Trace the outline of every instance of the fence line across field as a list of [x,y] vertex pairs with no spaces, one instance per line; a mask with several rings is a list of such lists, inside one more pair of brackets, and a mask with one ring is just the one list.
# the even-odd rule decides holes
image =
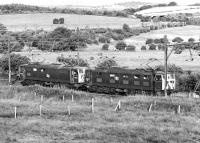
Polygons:
[[[41,30],[48,30],[46,31],[50,30],[50,31],[58,27],[64,27],[69,29],[76,30],[78,26],[79,29],[86,29],[103,28],[111,28],[113,29],[118,28],[122,28],[123,24],[109,23],[104,23],[103,25],[101,24],[80,24],[82,25],[78,24],[57,24],[41,25],[33,24],[25,25],[27,24],[21,25],[7,25],[7,29],[10,31],[18,31],[25,30],[23,31],[32,30],[36,30],[34,31]],[[133,23],[129,23],[127,24],[131,27],[137,28],[141,28],[141,24],[139,25],[134,25]]]

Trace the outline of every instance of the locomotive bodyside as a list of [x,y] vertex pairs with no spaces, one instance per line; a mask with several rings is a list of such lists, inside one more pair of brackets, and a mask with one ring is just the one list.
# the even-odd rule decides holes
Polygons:
[[82,67],[69,67],[59,64],[30,64],[26,65],[21,65],[20,68],[20,72],[19,70],[20,76],[22,81],[21,82],[22,85],[30,85],[39,84],[45,86],[51,86],[51,87],[56,85],[61,86],[74,87],[78,88],[82,84],[86,81],[84,81],[85,71],[86,68]]
[[87,82],[89,90],[95,92],[95,91],[99,92],[110,93],[121,93],[123,94],[134,93],[132,94],[144,92],[149,94],[153,93],[154,89],[154,75],[153,71],[149,71],[133,69],[116,68],[112,68],[108,70],[98,69],[90,69],[86,71]]

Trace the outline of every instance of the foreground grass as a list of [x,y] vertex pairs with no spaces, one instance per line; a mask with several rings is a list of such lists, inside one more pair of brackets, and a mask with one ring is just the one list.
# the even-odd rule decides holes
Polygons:
[[[167,143],[200,142],[200,121],[199,106],[200,102],[196,99],[180,98],[175,97],[171,98],[136,96],[128,96],[124,97],[114,96],[111,101],[110,95],[98,95],[94,93],[87,93],[61,89],[57,93],[57,89],[48,89],[40,87],[16,87],[10,88],[1,87],[0,89],[2,98],[0,101],[0,138],[2,142],[6,142],[33,143],[37,142],[52,143],[60,143],[64,142],[75,143],[79,142],[104,143],[110,142],[113,143],[120,142],[127,143],[131,142],[136,143]],[[116,112],[114,110],[119,100],[122,102],[122,107],[120,111]],[[94,97],[94,112],[93,114],[91,111],[91,98]],[[14,120],[14,107],[17,107],[18,118]],[[175,112],[179,104],[181,107],[181,114],[176,114]],[[42,105],[42,117],[39,116],[39,105]],[[148,112],[148,108],[150,104],[153,104],[152,111]],[[40,95],[44,94],[44,101],[40,102]],[[68,115],[68,107],[70,104],[71,116]],[[50,96],[45,95],[47,89],[52,91],[47,94]],[[74,102],[71,101],[71,95],[74,94]],[[62,96],[65,95],[65,101],[62,101]],[[20,96],[21,101],[18,100]]]

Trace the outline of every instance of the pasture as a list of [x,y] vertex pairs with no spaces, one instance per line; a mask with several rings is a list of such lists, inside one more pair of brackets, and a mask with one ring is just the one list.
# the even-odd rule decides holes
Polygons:
[[[8,30],[15,31],[20,31],[30,29],[34,30],[38,29],[51,30],[59,26],[64,26],[71,29],[76,29],[77,27],[82,28],[104,28],[102,27],[109,28],[121,28],[124,23],[126,23],[132,27],[138,27],[142,26],[139,19],[127,18],[112,17],[100,16],[84,15],[66,14],[46,13],[37,13],[35,14],[20,14],[4,15],[0,15],[0,22],[5,25],[8,29]],[[56,18],[60,18],[63,17],[65,21],[65,25],[53,25],[53,19]]]
[[[0,86],[0,92],[1,96],[0,103],[0,137],[2,142],[16,142],[21,143],[46,142],[50,143],[65,142],[75,143],[79,142],[83,143],[87,142],[110,143],[126,142],[145,143],[143,142],[156,143],[180,143],[184,142],[191,143],[200,142],[200,133],[199,106],[199,101],[195,99],[183,97],[169,97],[171,98],[140,96],[142,95],[121,97],[105,95],[67,90],[62,89],[58,91],[58,89],[48,89],[41,87],[22,87],[18,86],[9,88]],[[119,100],[121,101],[121,109],[117,112],[114,110]],[[91,112],[91,98],[94,98],[94,112]],[[177,108],[180,104],[181,109],[179,114],[176,113]],[[15,112],[13,107],[16,107],[17,117],[15,120],[14,116]],[[153,103],[152,110],[148,110],[149,105]],[[42,102],[40,96],[44,94],[44,98]],[[39,106],[42,105],[41,117]],[[74,96],[74,101],[71,100],[72,93]],[[68,110],[68,106],[70,106],[70,116]],[[66,98],[63,100],[62,95]]]
[[[171,28],[152,31],[148,33],[144,33],[139,35],[140,36],[134,36],[124,41],[128,44],[134,45],[136,46],[136,50],[135,52],[125,51],[114,51],[115,47],[116,41],[112,42],[109,47],[109,51],[103,51],[101,50],[102,44],[96,45],[88,45],[88,48],[84,49],[82,49],[78,52],[42,52],[38,51],[28,52],[20,52],[20,54],[25,55],[32,59],[33,62],[42,61],[46,63],[55,63],[57,57],[62,55],[65,57],[75,57],[79,54],[80,58],[82,58],[88,61],[91,67],[95,67],[99,61],[106,57],[113,58],[119,63],[119,66],[126,66],[132,68],[139,68],[145,66],[145,63],[151,58],[155,58],[159,60],[149,65],[151,66],[163,64],[164,55],[164,51],[142,51],[140,50],[141,46],[146,44],[145,43],[146,39],[150,38],[154,39],[158,38],[162,38],[165,35],[167,35],[170,42],[173,38],[174,38],[178,36],[183,38],[186,42],[189,38],[193,38],[197,41],[199,41],[199,35],[200,31],[199,26],[187,26],[183,27],[175,27]],[[199,65],[200,57],[196,51],[192,51],[194,61],[189,61],[190,57],[189,50],[185,50],[180,54],[176,54],[172,53],[169,59],[169,64],[176,64],[176,65],[181,67],[185,70],[187,70],[200,71]],[[169,47],[169,51],[171,50]]]

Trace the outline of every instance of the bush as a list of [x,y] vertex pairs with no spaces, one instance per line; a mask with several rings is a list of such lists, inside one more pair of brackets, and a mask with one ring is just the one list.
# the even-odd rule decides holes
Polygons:
[[180,43],[184,41],[181,37],[176,37],[171,41],[173,42]]
[[143,51],[147,50],[146,46],[142,46],[141,49]]
[[137,48],[133,45],[128,45],[126,48],[127,51],[135,51],[136,49]]
[[156,45],[155,44],[151,44],[149,47],[149,50],[156,50]]
[[109,45],[108,44],[105,44],[102,46],[102,50],[108,50],[109,49]]
[[157,44],[161,43],[161,39],[154,39],[154,43]]
[[57,61],[60,63],[62,63],[68,66],[72,66],[72,67],[76,66],[85,67],[89,67],[89,65],[87,61],[83,59],[79,58],[71,58],[73,57],[67,58],[61,57],[57,57]]
[[196,40],[194,38],[190,38],[189,37],[188,42],[192,43]]
[[125,42],[123,41],[121,41],[117,43],[115,47],[117,48],[115,49],[121,50],[125,50],[126,46],[127,46]]
[[123,31],[127,32],[131,32],[131,27],[130,29],[129,25],[125,24],[123,26]]
[[158,50],[165,50],[165,46],[163,44],[159,44],[158,46]]
[[110,43],[110,39],[106,37],[99,37],[99,42],[102,43]]
[[[25,64],[26,64],[30,63],[30,59],[28,57],[19,55],[20,54],[12,54],[10,55],[11,57],[11,71],[13,72],[17,72],[20,65]],[[0,58],[0,65],[3,72],[6,71],[10,70],[9,69],[8,62],[8,57],[9,59],[8,55],[4,55],[4,56]]]
[[104,59],[104,60],[99,62],[96,67],[98,68],[107,69],[108,69],[114,66],[118,66],[117,62],[113,59],[111,58],[107,58],[109,59]]
[[146,42],[146,44],[152,44],[153,43],[153,39],[147,39]]

